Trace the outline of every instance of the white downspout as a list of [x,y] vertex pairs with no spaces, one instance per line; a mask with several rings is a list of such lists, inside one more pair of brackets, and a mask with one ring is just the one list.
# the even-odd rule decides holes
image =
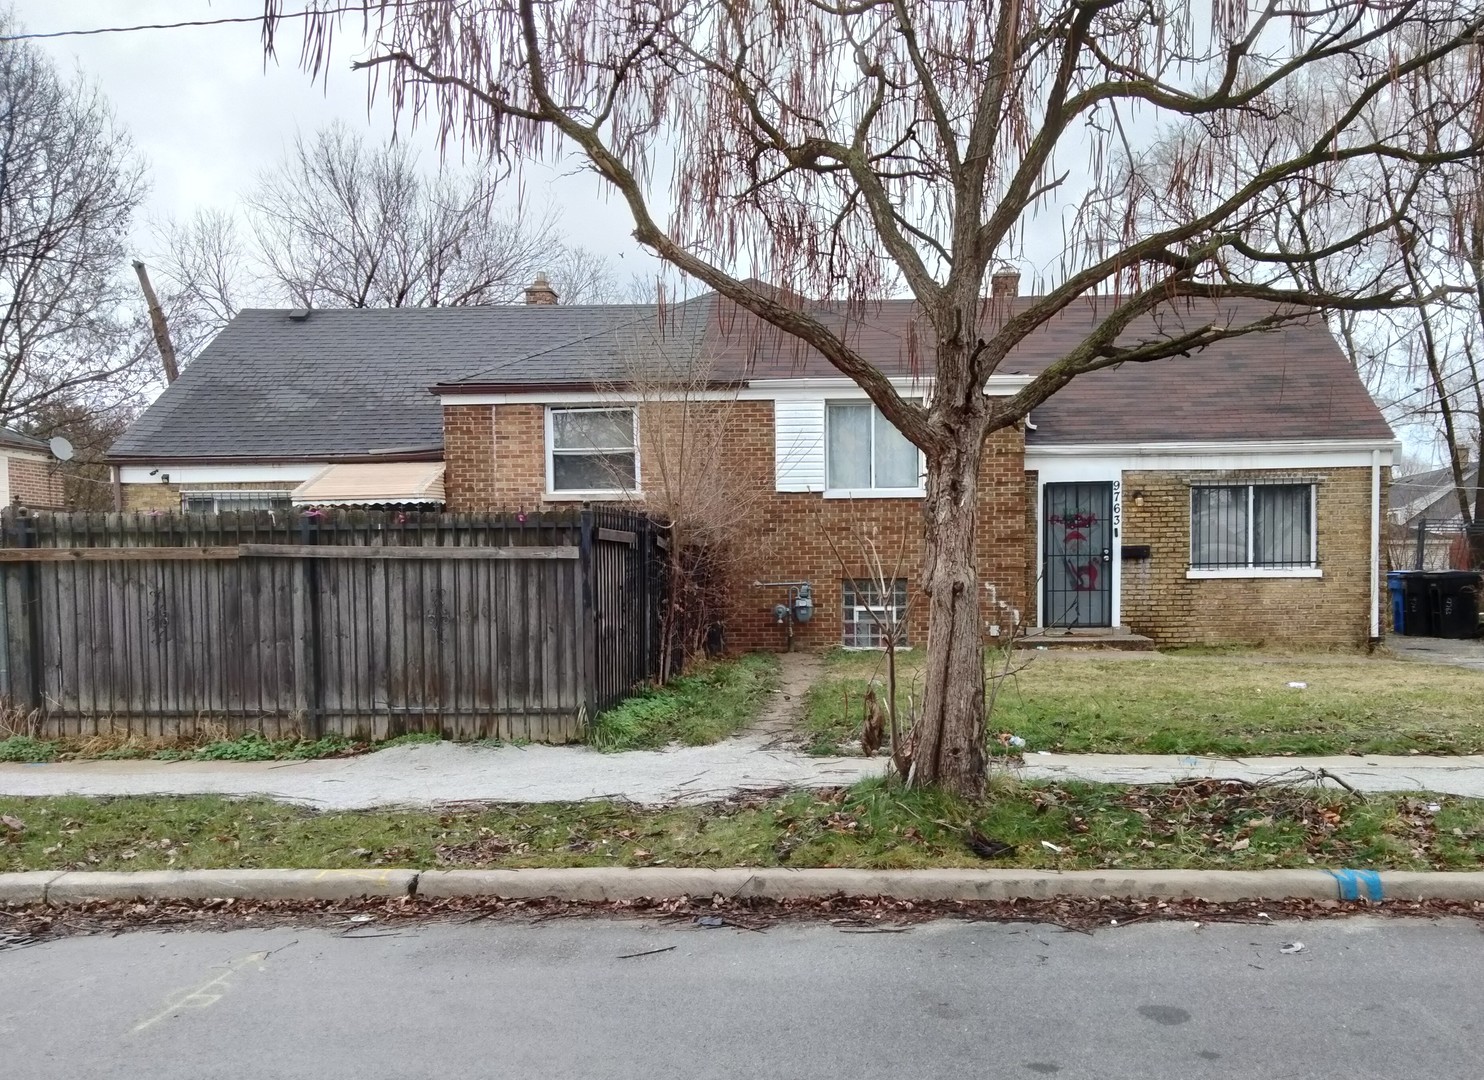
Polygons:
[[1370,549],[1370,640],[1377,643],[1381,638],[1380,605],[1380,537],[1381,505],[1381,450],[1373,450],[1371,469],[1371,526]]

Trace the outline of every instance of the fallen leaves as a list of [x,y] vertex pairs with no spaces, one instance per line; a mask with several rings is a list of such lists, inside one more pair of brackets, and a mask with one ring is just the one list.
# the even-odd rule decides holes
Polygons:
[[606,903],[476,897],[441,899],[413,897],[328,902],[213,900],[190,902],[98,902],[61,908],[0,908],[0,918],[11,931],[42,938],[146,929],[235,929],[247,926],[324,924],[333,930],[345,927],[347,915],[372,915],[378,923],[459,922],[497,918],[522,921],[588,917],[681,920],[692,926],[698,916],[718,917],[742,930],[756,931],[781,922],[826,921],[838,927],[901,926],[940,918],[1054,925],[1066,930],[1116,932],[1129,925],[1148,920],[1211,923],[1272,923],[1277,919],[1305,921],[1346,917],[1353,914],[1398,917],[1465,917],[1484,925],[1484,901],[1388,901],[1378,904],[1332,900],[1246,901],[1214,904],[1201,899],[1059,898],[1050,900],[922,902],[880,897],[834,897],[779,900],[715,896],[652,898]]

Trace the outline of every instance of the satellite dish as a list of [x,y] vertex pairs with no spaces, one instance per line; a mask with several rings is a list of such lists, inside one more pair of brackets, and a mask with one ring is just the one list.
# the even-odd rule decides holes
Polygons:
[[54,436],[49,443],[49,447],[52,454],[57,460],[65,462],[71,460],[74,455],[74,449],[69,440],[61,436]]

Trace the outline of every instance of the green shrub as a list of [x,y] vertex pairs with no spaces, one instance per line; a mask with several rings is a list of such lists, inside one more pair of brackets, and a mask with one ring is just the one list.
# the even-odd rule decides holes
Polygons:
[[757,717],[777,684],[779,664],[777,657],[769,653],[751,653],[734,660],[709,662],[661,687],[650,688],[600,714],[590,728],[587,742],[601,751],[657,748],[676,742],[688,745],[712,744],[750,725]]
[[58,752],[58,742],[41,740],[26,736],[14,736],[0,740],[0,762],[33,763],[54,760]]

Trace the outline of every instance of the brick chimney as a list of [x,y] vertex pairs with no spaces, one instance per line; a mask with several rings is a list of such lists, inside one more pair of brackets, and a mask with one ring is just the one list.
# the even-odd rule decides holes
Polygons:
[[992,274],[990,278],[990,295],[992,299],[1011,298],[1018,296],[1020,275],[1019,271],[1000,271]]
[[559,301],[558,293],[553,289],[544,273],[537,273],[531,286],[525,288],[525,302],[529,305],[557,305]]

